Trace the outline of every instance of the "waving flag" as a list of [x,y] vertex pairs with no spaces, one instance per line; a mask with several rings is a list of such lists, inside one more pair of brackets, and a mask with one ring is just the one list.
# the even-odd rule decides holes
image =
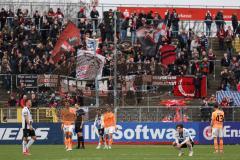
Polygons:
[[160,49],[161,56],[161,60],[162,64],[166,65],[166,66],[170,64],[173,64],[175,62],[176,58],[176,53],[175,51],[176,47],[172,45],[170,45],[166,44],[168,45],[163,45]]
[[57,63],[60,59],[61,55],[65,53],[65,52],[74,51],[73,48],[78,45],[80,44],[80,31],[73,22],[69,22],[64,30],[61,34],[56,44],[52,53],[52,57],[54,62]]
[[155,27],[151,25],[149,26],[145,26],[138,29],[136,33],[138,40],[141,44],[144,55],[147,56],[154,57],[156,55],[157,45],[160,36],[164,36],[165,35],[165,31],[166,27],[163,23],[160,23],[158,28],[155,28]]

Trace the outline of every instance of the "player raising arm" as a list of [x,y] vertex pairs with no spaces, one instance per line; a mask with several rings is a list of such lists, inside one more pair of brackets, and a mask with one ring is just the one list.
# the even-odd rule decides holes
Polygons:
[[[223,111],[219,109],[218,104],[215,104],[214,107],[214,112],[212,113],[211,122],[212,135],[214,139],[214,145],[215,153],[218,153],[220,150],[220,153],[223,153],[223,127],[224,117],[224,113]],[[218,142],[218,136],[219,138],[219,145]]]
[[183,155],[184,153],[182,149],[183,148],[187,148],[188,146],[189,150],[189,156],[193,156],[193,144],[194,146],[193,140],[188,130],[184,128],[182,124],[178,124],[176,127],[176,131],[174,136],[175,140],[175,142],[173,142],[173,144],[174,148],[175,148],[179,150],[179,154],[178,155],[179,157]]
[[[26,99],[25,104],[25,106],[22,111],[22,121],[23,137],[23,154],[26,155],[31,155],[29,150],[31,145],[33,144],[36,139],[35,131],[32,126],[33,120],[32,121],[32,116],[29,109],[31,108],[31,101],[30,99]],[[28,142],[28,138],[30,136],[31,138]]]
[[69,102],[65,102],[65,108],[61,111],[62,123],[62,128],[65,136],[65,140],[64,144],[65,142],[66,151],[71,151],[72,149],[72,137],[74,126],[74,122],[76,118],[76,116],[73,110],[70,109],[70,105]]
[[116,119],[114,114],[111,110],[111,109],[110,105],[107,109],[107,111],[104,115],[104,123],[105,139],[105,145],[104,149],[111,149],[113,141],[113,136],[112,138],[114,131],[115,133],[116,127]]

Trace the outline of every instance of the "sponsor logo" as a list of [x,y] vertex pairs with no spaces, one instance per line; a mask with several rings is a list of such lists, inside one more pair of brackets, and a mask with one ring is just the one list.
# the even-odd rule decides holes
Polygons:
[[[23,134],[23,130],[20,128],[0,128],[0,140],[4,140],[2,141],[9,140],[22,140]],[[48,139],[48,134],[50,130],[50,128],[36,128],[35,131],[35,135],[36,133],[37,140],[44,140]]]
[[203,131],[203,135],[206,140],[212,140],[213,139],[212,135],[211,128],[212,127],[208,126],[204,128]]
[[[174,138],[175,128],[151,128],[147,126],[149,125],[137,125],[133,128],[123,128],[123,126],[119,125],[117,125],[117,131],[114,133],[113,138],[116,140],[158,140],[156,141],[162,140],[164,141],[169,140],[173,140]],[[98,139],[98,136],[97,131],[93,125],[85,125],[84,131],[85,139],[90,140],[94,140]],[[192,128],[188,128],[189,131],[193,139],[195,138],[196,134],[196,130]],[[91,129],[91,133],[90,131]]]
[[[226,138],[239,138],[240,136],[240,129],[233,129],[230,125],[226,125],[225,127],[224,125],[223,132],[223,137]],[[211,131],[211,127],[209,126],[208,126],[204,128],[203,131],[203,137],[207,140],[211,140],[213,139]]]

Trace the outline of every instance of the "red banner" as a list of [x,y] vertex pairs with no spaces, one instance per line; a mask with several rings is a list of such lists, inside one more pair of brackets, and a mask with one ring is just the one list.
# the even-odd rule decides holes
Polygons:
[[200,79],[200,87],[201,87],[200,91],[196,90],[195,85],[195,77],[186,76],[184,77],[177,77],[176,84],[174,87],[174,96],[194,97],[206,97],[207,95],[207,80],[206,76],[204,76]]
[[56,44],[52,53],[53,60],[56,64],[60,59],[62,54],[68,51],[73,51],[73,47],[79,45],[80,43],[80,31],[73,22],[69,22],[64,30],[61,34]]
[[[239,16],[240,16],[240,9],[229,9],[205,8],[175,8],[177,12],[179,15],[180,20],[204,20],[205,18],[206,12],[209,10],[211,13],[214,19],[217,12],[221,10],[223,11],[224,19],[230,22],[232,14],[235,13]],[[146,7],[118,7],[118,10],[122,12],[123,12],[127,9],[129,13],[135,13],[133,12],[140,13],[141,11],[145,11],[143,12],[147,13],[150,11],[157,12],[162,16],[160,17],[164,18],[166,10],[170,10],[168,11],[172,12],[173,8],[164,8]]]

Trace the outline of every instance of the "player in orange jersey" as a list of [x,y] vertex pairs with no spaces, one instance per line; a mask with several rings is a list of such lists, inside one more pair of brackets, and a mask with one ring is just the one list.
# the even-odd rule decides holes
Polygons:
[[[223,153],[223,127],[224,117],[224,113],[223,111],[219,109],[218,104],[215,104],[214,107],[214,112],[212,114],[211,121],[212,135],[214,139],[214,143],[215,153]],[[219,145],[218,142],[218,136],[219,138]]]
[[71,109],[70,106],[69,102],[65,102],[65,108],[61,111],[62,121],[62,128],[64,132],[65,136],[65,138],[64,143],[67,151],[71,151],[72,149],[72,136],[74,128],[74,122],[76,118],[76,113],[75,115],[74,110]]
[[106,112],[103,117],[104,124],[105,140],[105,145],[104,149],[111,149],[113,141],[113,133],[115,132],[116,128],[116,119],[114,114],[111,110],[111,107],[108,107]]

